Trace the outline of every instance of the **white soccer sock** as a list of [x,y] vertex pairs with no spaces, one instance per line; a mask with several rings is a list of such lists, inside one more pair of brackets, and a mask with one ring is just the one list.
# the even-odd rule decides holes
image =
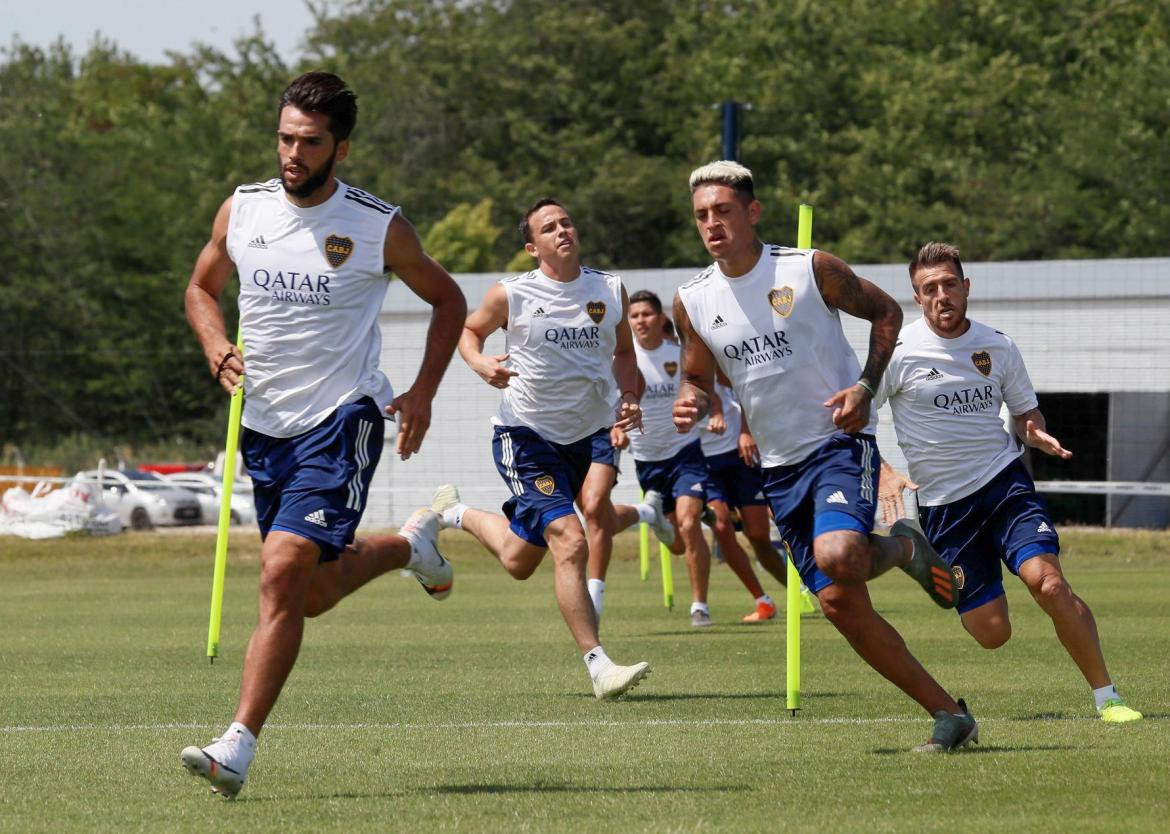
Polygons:
[[691,615],[697,611],[702,611],[709,614],[709,610],[707,602],[702,602],[694,601],[691,606],[690,611]]
[[596,615],[599,619],[602,611],[603,597],[606,585],[604,580],[593,578],[587,579],[587,588]]
[[774,605],[773,599],[766,592],[764,594],[756,598],[757,604],[767,604]]
[[588,670],[592,679],[596,680],[599,674],[615,664],[607,655],[602,646],[598,645],[584,655],[584,660]]
[[247,770],[254,755],[256,743],[256,737],[244,724],[234,721],[218,740],[207,748],[220,764],[242,773]]
[[444,527],[458,529],[462,529],[462,518],[464,513],[468,508],[467,504],[458,503],[444,511],[441,515],[442,522]]
[[640,503],[633,506],[637,513],[639,522],[644,523],[652,523],[655,519],[656,515],[653,508],[649,505],[644,503]]
[[1092,690],[1093,696],[1098,710],[1102,709],[1107,701],[1111,699],[1121,699],[1120,695],[1113,684],[1108,684],[1106,686]]

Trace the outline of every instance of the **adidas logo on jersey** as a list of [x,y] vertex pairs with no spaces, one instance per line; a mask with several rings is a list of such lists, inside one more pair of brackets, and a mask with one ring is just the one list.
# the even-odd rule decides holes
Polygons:
[[1046,521],[1042,521],[1037,529],[1037,533],[1051,533],[1052,531],[1051,527],[1047,523]]
[[718,313],[710,325],[712,330],[720,328],[726,325],[726,321]]
[[833,493],[826,499],[826,503],[835,504],[848,504],[848,502],[842,491],[838,490]]
[[547,313],[544,311],[543,307],[539,307],[531,314],[532,318],[546,317]]
[[318,509],[305,516],[304,520],[322,527],[329,527],[325,517],[324,509]]
[[925,378],[927,381],[939,379],[943,378],[944,375],[935,368],[932,367],[930,372],[926,376]]
[[248,243],[249,248],[267,249],[268,246],[264,239],[263,234],[255,238]]

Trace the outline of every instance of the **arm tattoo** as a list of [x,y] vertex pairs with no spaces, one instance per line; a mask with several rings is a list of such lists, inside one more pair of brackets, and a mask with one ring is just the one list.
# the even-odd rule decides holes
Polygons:
[[814,264],[814,273],[823,298],[827,304],[851,315],[871,322],[868,357],[861,376],[876,387],[893,353],[903,318],[900,306],[886,293],[870,282],[857,276],[845,262],[827,253],[818,252]]

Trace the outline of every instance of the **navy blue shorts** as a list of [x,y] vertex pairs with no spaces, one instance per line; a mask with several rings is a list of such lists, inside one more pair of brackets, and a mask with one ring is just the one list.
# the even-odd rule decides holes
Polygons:
[[252,479],[254,502],[262,539],[273,529],[289,532],[314,542],[321,550],[320,562],[336,560],[343,549],[352,542],[367,502],[369,485],[381,455],[384,441],[384,417],[374,400],[366,398],[341,406],[322,423],[306,432],[291,438],[276,438],[243,428],[241,446],[244,463]]
[[592,462],[609,465],[619,472],[620,450],[613,446],[609,427],[599,430],[591,436],[592,447]]
[[1020,566],[1024,561],[1041,554],[1059,554],[1059,539],[1043,498],[1035,492],[1034,481],[1018,458],[1003,469],[988,483],[971,495],[944,505],[919,507],[919,518],[926,535],[939,553],[950,564],[960,590],[956,607],[959,614],[974,609],[1004,594],[1001,565],[1006,565],[1012,574],[1018,575]]
[[497,468],[513,495],[503,504],[503,512],[510,521],[510,529],[524,541],[540,547],[548,547],[542,532],[556,519],[575,513],[573,504],[591,465],[595,433],[565,446],[546,440],[533,430],[523,426],[495,426],[493,440],[493,454]]
[[707,461],[701,450],[701,441],[697,439],[682,449],[673,457],[662,461],[635,461],[637,479],[643,491],[655,490],[663,496],[663,512],[670,513],[674,511],[677,497],[690,496],[706,502]]
[[766,505],[767,501],[763,492],[763,479],[761,470],[757,467],[746,465],[737,450],[730,451],[707,457],[708,475],[706,483],[707,502],[721,501],[735,508],[750,506]]
[[815,593],[833,582],[816,567],[812,543],[818,535],[839,530],[851,530],[869,535],[874,523],[880,456],[873,436],[838,434],[833,436],[807,458],[798,464],[763,468],[764,491],[772,510],[777,528],[792,557],[804,584]]

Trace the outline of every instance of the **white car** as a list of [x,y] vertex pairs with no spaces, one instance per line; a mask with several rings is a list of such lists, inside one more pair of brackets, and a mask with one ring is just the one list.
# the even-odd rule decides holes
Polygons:
[[[222,480],[206,472],[180,472],[164,476],[170,483],[192,492],[198,496],[206,523],[216,523],[219,517]],[[251,482],[238,479],[233,482],[230,506],[230,517],[232,525],[253,524],[257,521]]]
[[103,502],[118,515],[124,526],[137,530],[149,530],[156,526],[195,525],[203,522],[203,511],[196,495],[166,481],[154,473],[131,470],[104,469],[79,472],[76,478],[93,484],[99,488]]

